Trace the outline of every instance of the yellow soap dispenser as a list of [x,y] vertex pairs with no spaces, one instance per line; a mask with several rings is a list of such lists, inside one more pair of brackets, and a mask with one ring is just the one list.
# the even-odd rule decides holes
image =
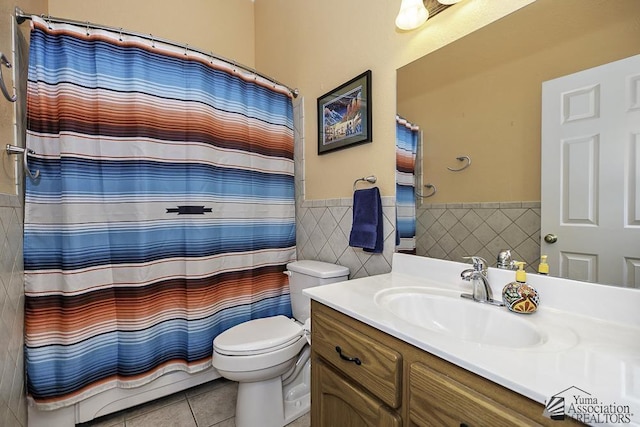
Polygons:
[[508,284],[503,288],[502,297],[504,303],[510,311],[518,313],[529,314],[535,312],[539,304],[539,296],[537,291],[531,286],[526,283],[526,273],[524,269],[525,263],[523,262],[517,262],[518,269],[516,272],[516,281]]
[[549,266],[547,262],[547,255],[542,255],[541,258],[538,268],[538,273],[544,275],[548,275],[549,273]]

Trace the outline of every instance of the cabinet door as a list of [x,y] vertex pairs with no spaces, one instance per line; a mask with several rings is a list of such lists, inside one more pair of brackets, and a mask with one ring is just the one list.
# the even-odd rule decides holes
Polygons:
[[432,369],[421,363],[412,363],[410,370],[409,417],[412,425],[423,427],[432,426],[489,426],[493,427],[506,426],[540,426],[536,422],[474,390],[437,371]]
[[313,427],[398,427],[402,425],[401,418],[390,410],[384,404],[356,386],[329,367],[318,358],[314,358],[312,362],[312,400],[313,404],[311,418]]

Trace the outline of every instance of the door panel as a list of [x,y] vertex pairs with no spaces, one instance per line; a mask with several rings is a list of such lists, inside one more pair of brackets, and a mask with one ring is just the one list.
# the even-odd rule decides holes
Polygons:
[[[542,169],[541,252],[548,255],[551,274],[574,279],[640,288],[640,273],[638,269],[640,254],[640,55],[639,55],[542,83]],[[549,233],[557,236],[557,243],[548,243],[543,239]]]

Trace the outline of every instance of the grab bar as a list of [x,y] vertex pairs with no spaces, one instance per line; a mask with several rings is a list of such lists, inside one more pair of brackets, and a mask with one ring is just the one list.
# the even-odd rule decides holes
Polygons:
[[34,180],[38,178],[40,174],[40,170],[37,170],[34,175],[28,167],[28,155],[35,154],[34,150],[24,148],[8,144],[6,146],[6,150],[9,155],[13,155],[22,154],[23,168],[29,177]]
[[361,181],[365,181],[374,184],[372,183],[376,183],[377,179],[375,176],[371,175],[371,176],[364,177],[356,179],[353,184],[353,190],[355,193],[356,189],[357,183]]
[[[17,98],[17,95],[10,95],[6,87],[5,83],[3,79],[2,70],[0,70],[0,89],[7,100],[11,102],[16,102]],[[0,64],[5,66],[8,68],[12,68],[12,64],[7,58],[4,53],[0,52]]]

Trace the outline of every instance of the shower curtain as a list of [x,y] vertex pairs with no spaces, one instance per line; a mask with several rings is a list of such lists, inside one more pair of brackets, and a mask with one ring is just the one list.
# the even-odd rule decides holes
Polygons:
[[231,326],[250,319],[280,314],[291,316],[288,282],[282,271],[295,257],[295,236],[292,103],[289,89],[235,70],[233,66],[200,54],[135,37],[43,21],[35,16],[32,21],[27,110],[27,146],[38,154],[29,166],[40,171],[40,178],[26,183],[24,245],[26,334],[25,347],[29,394],[39,409],[54,409],[72,404],[113,387],[137,387],[171,371],[197,372],[211,367],[213,337]]
[[415,173],[417,152],[419,139],[419,127],[409,122],[400,116],[396,116],[396,197],[397,245],[397,252],[415,254],[416,246],[415,240],[416,230],[416,177]]

